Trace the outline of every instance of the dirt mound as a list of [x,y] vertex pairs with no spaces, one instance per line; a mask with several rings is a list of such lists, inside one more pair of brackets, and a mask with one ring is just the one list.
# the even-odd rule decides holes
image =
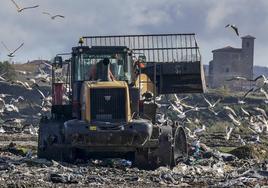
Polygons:
[[240,159],[251,159],[262,160],[260,161],[267,159],[268,155],[268,148],[264,147],[266,146],[258,145],[245,145],[247,146],[242,146],[235,149],[229,152],[234,155]]

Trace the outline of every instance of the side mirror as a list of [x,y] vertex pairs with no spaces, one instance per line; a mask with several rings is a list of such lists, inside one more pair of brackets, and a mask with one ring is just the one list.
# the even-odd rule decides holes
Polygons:
[[61,56],[56,56],[54,59],[53,66],[58,67],[60,67],[61,68],[63,64],[63,60]]

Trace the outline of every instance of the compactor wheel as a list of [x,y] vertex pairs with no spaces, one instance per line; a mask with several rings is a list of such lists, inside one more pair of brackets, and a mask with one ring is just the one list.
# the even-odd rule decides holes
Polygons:
[[60,123],[50,122],[42,122],[39,127],[38,138],[38,149],[37,154],[39,158],[43,158],[57,160],[61,160],[62,156],[61,148],[57,147],[57,144],[61,143],[61,125]]
[[173,162],[173,155],[172,142],[173,138],[172,133],[172,127],[170,126],[165,126],[161,127],[161,132],[159,138],[159,145],[158,154],[159,166],[167,166],[171,167]]
[[161,128],[161,133],[159,137],[159,149],[158,153],[159,163],[160,166],[168,166],[172,168],[173,167],[179,163],[179,162],[186,161],[188,154],[187,142],[186,135],[182,127],[177,127],[177,128],[174,134],[172,133],[172,129],[170,126],[166,126]]
[[174,135],[173,144],[174,142],[173,149],[173,154],[174,164],[172,165],[177,165],[179,162],[186,161],[188,157],[188,156],[187,138],[184,129],[181,127],[177,127],[177,128]]

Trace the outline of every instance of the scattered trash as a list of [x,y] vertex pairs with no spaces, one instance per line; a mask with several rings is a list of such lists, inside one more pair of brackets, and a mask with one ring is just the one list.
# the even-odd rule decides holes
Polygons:
[[21,147],[16,145],[16,143],[11,142],[9,145],[3,148],[2,147],[2,151],[6,151],[12,153],[16,155],[19,155],[24,157],[28,155],[29,156],[31,151],[27,148]]
[[30,166],[34,166],[47,167],[51,167],[53,164],[53,162],[46,159],[37,158],[27,159],[27,158],[23,160]]
[[99,160],[95,160],[94,162],[95,164],[99,164],[103,166],[111,167],[122,168],[130,167],[132,166],[132,162],[128,160],[124,159],[116,158],[108,158],[106,159],[101,160],[103,161]]
[[54,173],[50,174],[50,180],[54,183],[60,183],[73,184],[77,184],[78,182],[72,174],[61,174]]

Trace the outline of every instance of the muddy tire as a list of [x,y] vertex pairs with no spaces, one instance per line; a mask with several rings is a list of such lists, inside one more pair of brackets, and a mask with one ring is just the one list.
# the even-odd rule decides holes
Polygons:
[[149,149],[138,149],[135,153],[134,162],[134,166],[140,169],[149,170],[153,170],[157,168],[158,166],[157,162],[157,158],[155,156],[151,155],[152,150],[151,148]]
[[173,148],[173,157],[174,161],[173,162],[173,166],[177,165],[180,162],[184,162],[188,159],[188,155],[187,138],[184,129],[181,127],[177,127],[176,132],[175,130],[174,136],[173,143],[174,141]]
[[165,166],[172,167],[173,161],[173,155],[172,142],[173,138],[172,133],[172,127],[170,126],[165,126],[161,127],[161,133],[159,137],[159,145],[158,154],[159,166]]
[[62,141],[62,137],[61,130],[62,125],[61,122],[50,122],[47,120],[42,120],[39,127],[38,138],[38,144],[37,155],[39,158],[43,158],[57,160],[61,160],[62,156],[62,149],[57,146],[58,143],[59,145]]

